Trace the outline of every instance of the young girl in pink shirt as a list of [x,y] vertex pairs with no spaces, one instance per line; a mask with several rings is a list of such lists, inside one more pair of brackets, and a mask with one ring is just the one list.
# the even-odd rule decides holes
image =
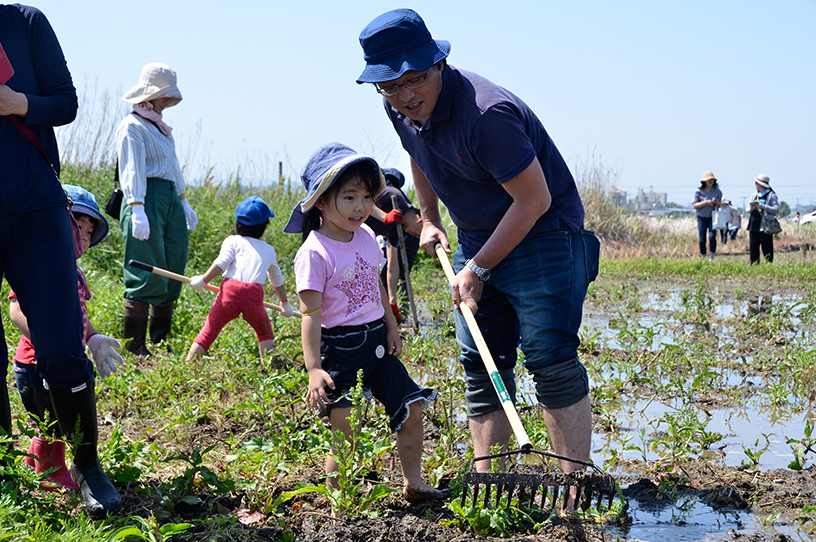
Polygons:
[[[434,489],[421,478],[421,459],[423,438],[422,409],[437,397],[435,391],[418,387],[397,357],[402,351],[401,338],[378,274],[382,253],[372,231],[364,223],[372,209],[374,196],[382,190],[384,182],[379,166],[373,158],[357,154],[351,149],[338,143],[332,143],[317,150],[310,158],[300,178],[309,194],[295,208],[284,231],[303,234],[303,243],[296,255],[294,265],[302,315],[302,339],[305,362],[309,375],[308,400],[316,410],[327,412],[333,431],[341,430],[347,439],[353,438],[349,419],[352,407],[350,392],[357,384],[357,372],[362,370],[365,396],[379,399],[390,419],[389,428],[397,433],[397,444],[404,480],[404,497],[412,503],[447,497],[449,492]],[[326,461],[326,472],[330,475],[338,470],[334,447]],[[329,483],[336,485],[332,476]]]

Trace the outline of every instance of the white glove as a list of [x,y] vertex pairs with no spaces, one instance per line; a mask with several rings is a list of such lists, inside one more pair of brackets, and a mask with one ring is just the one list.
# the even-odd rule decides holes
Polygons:
[[197,213],[192,209],[187,199],[186,198],[181,201],[185,214],[187,225],[189,230],[191,231],[195,229],[198,223]]
[[290,317],[292,316],[294,311],[292,306],[290,302],[286,301],[281,304],[282,311],[281,311],[284,317]]
[[201,275],[192,276],[189,284],[191,288],[201,293],[205,288],[206,283]]
[[132,236],[138,240],[148,240],[150,235],[150,225],[143,205],[132,205]]
[[89,338],[87,342],[88,349],[90,350],[92,358],[96,365],[99,377],[106,378],[119,371],[118,364],[123,363],[123,357],[115,350],[121,347],[118,340],[97,333]]

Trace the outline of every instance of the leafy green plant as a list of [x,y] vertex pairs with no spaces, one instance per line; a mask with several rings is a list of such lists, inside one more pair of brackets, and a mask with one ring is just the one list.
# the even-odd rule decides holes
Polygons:
[[144,540],[150,542],[166,542],[176,535],[186,532],[193,525],[189,523],[168,523],[161,525],[158,524],[155,517],[151,514],[147,519],[137,516],[131,516],[138,524],[119,528],[115,531],[112,538],[113,542],[123,542],[135,540]]
[[365,479],[370,473],[373,464],[386,453],[392,449],[390,439],[377,437],[365,424],[365,401],[362,384],[362,370],[358,374],[358,383],[352,391],[351,396],[353,405],[348,419],[352,430],[353,438],[349,439],[340,431],[332,432],[326,429],[327,437],[334,439],[334,450],[332,454],[338,465],[338,470],[326,476],[334,480],[334,484],[306,484],[293,491],[284,492],[272,505],[273,509],[294,497],[306,493],[318,493],[328,498],[335,513],[351,515],[372,514],[374,504],[390,495],[395,489],[383,484],[369,482]]
[[180,460],[188,464],[183,474],[174,478],[165,488],[168,493],[185,495],[195,492],[197,488],[213,489],[218,495],[233,490],[235,485],[234,480],[221,478],[202,463],[204,455],[213,450],[216,445],[210,445],[202,451],[200,448],[196,447],[191,455],[179,454],[166,458],[165,462]]
[[792,439],[786,438],[786,442],[790,444],[795,459],[788,465],[790,469],[799,470],[804,469],[805,456],[808,452],[812,453],[816,453],[816,439],[813,434],[814,425],[808,419],[805,425],[803,438],[799,439]]

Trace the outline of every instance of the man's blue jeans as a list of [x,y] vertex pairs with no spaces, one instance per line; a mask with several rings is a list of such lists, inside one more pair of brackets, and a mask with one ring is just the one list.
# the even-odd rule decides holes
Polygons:
[[[588,393],[588,380],[585,369],[578,359],[579,332],[583,305],[588,285],[597,273],[598,243],[593,234],[585,231],[572,233],[564,230],[540,234],[520,244],[493,270],[493,277],[485,284],[476,319],[510,396],[515,399],[514,367],[519,346],[524,355],[524,365],[534,377],[538,401],[547,408],[562,408],[576,403]],[[500,408],[500,403],[465,321],[457,310],[456,316],[457,340],[461,349],[460,361],[466,371],[468,415],[472,417],[489,413]],[[457,273],[475,253],[460,245],[453,257],[453,267]]]

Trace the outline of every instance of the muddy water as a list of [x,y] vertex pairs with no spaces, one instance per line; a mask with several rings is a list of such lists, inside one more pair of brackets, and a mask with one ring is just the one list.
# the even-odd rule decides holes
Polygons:
[[[788,439],[803,438],[806,422],[814,422],[813,410],[797,411],[789,407],[769,408],[758,394],[741,401],[739,407],[701,409],[701,417],[707,418],[706,430],[724,435],[707,456],[729,466],[737,466],[751,462],[745,448],[760,456],[753,467],[763,471],[787,468],[794,458]],[[656,542],[684,540],[730,540],[729,529],[770,539],[780,534],[795,540],[812,540],[809,535],[796,526],[777,522],[766,526],[758,516],[742,511],[720,512],[693,497],[659,506],[630,501],[631,526],[607,529],[612,535]],[[628,337],[621,333],[620,321],[625,317],[627,329],[639,328],[650,330],[651,344],[639,343],[637,347],[658,350],[677,341],[676,327],[688,298],[688,290],[662,287],[655,291],[637,292],[639,299],[616,303],[587,301],[582,336],[591,337],[605,348],[626,350]],[[657,430],[654,422],[667,414],[676,413],[678,406],[623,393],[620,398],[620,409],[615,418],[624,437],[607,434],[593,434],[592,460],[603,465],[612,454],[625,459],[655,461],[659,456],[643,443],[638,451],[626,450],[625,439],[631,436],[636,445],[642,428],[646,428],[646,438]],[[788,322],[799,340],[812,345],[816,332],[808,319],[799,317],[808,301],[804,295],[783,293],[744,299],[721,297],[710,308],[713,333],[722,341],[732,340],[736,322],[769,307],[788,315]],[[747,377],[732,371],[722,370],[719,379],[723,386],[736,389],[759,389],[767,384],[759,377]],[[524,394],[532,394],[532,383],[528,379],[523,387]]]

